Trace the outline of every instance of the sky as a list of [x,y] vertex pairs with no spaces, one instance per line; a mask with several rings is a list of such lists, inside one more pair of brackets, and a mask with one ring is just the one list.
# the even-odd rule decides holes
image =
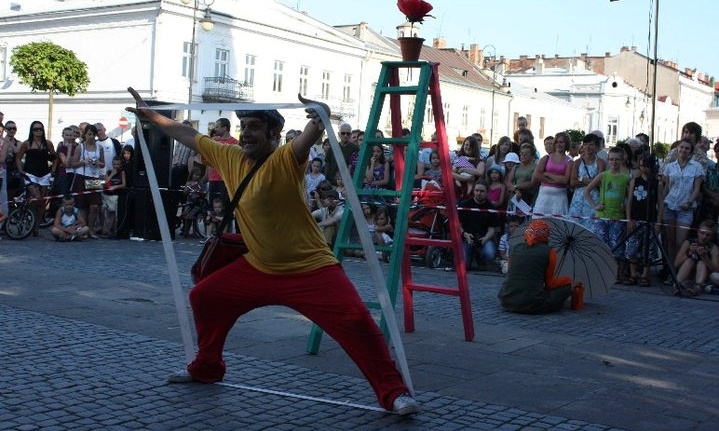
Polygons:
[[[650,13],[654,20],[655,2],[659,2],[658,58],[676,61],[681,69],[688,68],[719,78],[719,51],[712,48],[716,39],[716,23],[719,12],[719,1],[709,0],[588,0],[428,0],[435,7],[431,13],[437,19],[427,18],[421,28],[421,35],[429,45],[434,37],[444,37],[448,47],[459,48],[475,43],[481,47],[490,44],[495,47],[497,56],[515,58],[521,55],[574,56],[585,52],[591,55],[617,54],[622,46],[636,46],[639,52],[653,59],[654,21],[651,22],[651,42],[650,37]],[[396,37],[396,26],[404,22],[404,17],[396,6],[396,0],[276,0],[281,3],[304,12],[329,25],[351,24],[365,21],[375,30],[387,36]]]

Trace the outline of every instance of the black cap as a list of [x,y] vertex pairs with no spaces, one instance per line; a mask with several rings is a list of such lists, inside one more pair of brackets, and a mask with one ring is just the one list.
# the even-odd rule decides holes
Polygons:
[[336,190],[332,189],[323,192],[323,198],[332,197],[336,199],[339,199],[339,194]]

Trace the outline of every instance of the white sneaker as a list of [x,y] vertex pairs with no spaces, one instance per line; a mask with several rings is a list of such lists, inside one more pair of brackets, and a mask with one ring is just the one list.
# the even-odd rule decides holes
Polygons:
[[191,375],[187,369],[182,369],[177,371],[170,374],[167,379],[169,383],[190,383],[196,381]]
[[403,416],[419,412],[420,411],[420,407],[416,400],[409,395],[406,394],[398,396],[394,401],[393,404],[393,413]]

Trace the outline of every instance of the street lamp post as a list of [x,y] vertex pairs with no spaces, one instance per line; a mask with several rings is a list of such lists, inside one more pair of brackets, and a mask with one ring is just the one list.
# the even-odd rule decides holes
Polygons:
[[483,55],[487,48],[491,48],[492,54],[491,56],[492,60],[491,66],[492,72],[492,89],[491,108],[490,131],[490,135],[489,137],[490,149],[494,142],[493,135],[495,117],[494,119],[495,111],[495,104],[496,82],[496,49],[494,45],[488,44],[482,48]]
[[[659,0],[654,0],[654,12],[653,16],[654,22],[653,47],[653,63],[652,96],[650,123],[650,144],[651,152],[654,153],[655,149],[655,141],[656,113],[657,89],[658,61],[658,40],[659,20],[658,22],[659,14]],[[610,0],[611,3],[619,0]]]
[[[197,17],[197,13],[200,7],[200,0],[181,0],[182,3],[186,5],[193,4],[193,10],[192,33],[189,56],[189,67],[188,76],[189,80],[188,97],[188,104],[191,104],[193,99],[193,87],[195,76],[196,46],[196,29],[198,20]],[[204,16],[199,21],[200,24],[203,30],[207,32],[211,31],[214,27],[214,21],[212,20],[210,6],[213,4],[215,0],[202,0],[205,7]],[[188,109],[187,114],[187,120],[191,120],[191,109]]]

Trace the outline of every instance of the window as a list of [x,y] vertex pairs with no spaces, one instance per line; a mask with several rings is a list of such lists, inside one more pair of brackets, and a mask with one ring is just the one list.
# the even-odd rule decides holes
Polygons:
[[450,104],[446,102],[444,103],[443,104],[443,110],[445,122],[445,124],[449,125],[450,123]]
[[485,130],[486,118],[486,112],[485,108],[481,108],[480,111],[480,115],[479,119],[480,125],[479,123],[480,130]]
[[309,66],[300,66],[299,79],[299,93],[303,95],[303,96],[307,96],[308,85],[309,75]]
[[0,46],[0,81],[3,81],[7,79],[7,47],[5,46]]
[[469,106],[468,105],[464,105],[462,111],[462,127],[465,128],[468,126],[469,108]]
[[256,56],[247,54],[245,57],[244,83],[244,85],[250,86],[254,86],[254,82],[255,68]]
[[342,101],[345,102],[349,102],[351,99],[351,87],[352,75],[346,74],[344,76],[343,92]]
[[229,50],[217,48],[215,56],[215,70],[214,77],[222,77],[229,76]]
[[[190,79],[192,76],[194,81],[195,80],[197,68],[196,69],[197,62],[193,60],[193,53],[191,49],[191,42],[183,42],[182,67],[182,77]],[[195,57],[198,50],[198,46],[196,43],[195,48]]]
[[328,100],[329,98],[330,93],[331,73],[330,71],[323,71],[322,75],[322,79],[321,96],[324,100]]
[[282,93],[282,84],[283,74],[284,62],[275,59],[274,65],[273,84],[273,92]]
[[607,131],[605,139],[605,144],[616,144],[617,137],[618,121],[618,116],[609,116],[607,126]]
[[431,103],[427,102],[426,104],[425,119],[425,123],[433,124],[434,120],[433,111]]
[[545,133],[545,117],[540,117],[540,121],[539,136],[540,139],[544,139]]

